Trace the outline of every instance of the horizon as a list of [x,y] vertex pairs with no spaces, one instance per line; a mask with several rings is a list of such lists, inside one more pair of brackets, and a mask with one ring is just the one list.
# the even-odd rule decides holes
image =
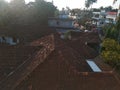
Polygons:
[[[77,8],[84,9],[85,7],[85,0],[78,0],[80,1],[76,0],[69,0],[71,1],[67,0],[46,0],[44,1],[51,2],[53,1],[53,4],[58,8],[56,9],[62,10],[62,8],[70,7],[68,8],[72,9]],[[111,6],[115,9],[119,7],[120,1],[120,0],[119,0],[114,4],[113,5],[113,0],[109,0],[109,2],[105,0],[104,1],[102,0],[97,0],[97,2],[96,3],[92,3],[94,4],[90,7],[95,8],[100,8],[102,5],[104,7]],[[25,0],[26,3],[33,2],[36,0]],[[6,0],[5,1],[9,2],[12,0]]]
[[[66,0],[60,0],[58,3],[58,0],[53,0],[54,4],[54,5],[58,7],[59,10],[63,9],[61,8],[69,7],[70,9],[77,8],[81,8],[81,9],[85,8],[85,0],[78,0],[80,1],[76,0],[70,0],[72,1]],[[114,4],[113,5],[113,0],[109,0],[109,2],[105,0],[103,1],[104,0],[99,0],[95,3],[93,3],[92,8],[100,8],[102,5],[104,7],[111,6],[116,9],[117,8],[118,8],[120,0],[119,0]],[[51,2],[52,0],[45,0]],[[81,4],[81,5],[80,6],[80,4]]]

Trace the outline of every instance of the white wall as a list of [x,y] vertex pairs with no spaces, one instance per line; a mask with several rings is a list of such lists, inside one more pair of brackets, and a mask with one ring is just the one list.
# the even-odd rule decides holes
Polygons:
[[107,15],[106,18],[111,19],[113,19],[115,22],[116,16],[117,15]]
[[56,19],[52,19],[48,21],[49,26],[51,27],[55,27],[68,28],[73,28],[74,27],[73,24],[74,21],[72,20],[65,20],[61,19],[55,20]]

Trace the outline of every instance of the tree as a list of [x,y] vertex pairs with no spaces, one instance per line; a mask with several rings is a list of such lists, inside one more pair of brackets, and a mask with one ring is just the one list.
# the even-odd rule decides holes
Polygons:
[[9,24],[6,22],[10,21],[8,20],[9,16],[8,11],[9,13],[9,7],[8,3],[3,0],[0,0],[0,26],[4,26],[3,27],[7,24]]
[[9,11],[11,11],[9,13],[11,16],[11,24],[15,24],[13,25],[17,24],[15,25],[22,24],[23,24],[23,19],[24,21],[23,16],[24,15],[26,11],[26,7],[25,0],[12,0],[10,4],[9,5],[9,9],[10,7]]
[[116,26],[116,28],[118,32],[118,39],[117,37],[119,44],[120,42],[120,17],[119,15],[118,20]]
[[103,10],[104,9],[102,5],[100,8],[100,10]]
[[11,4],[12,3],[15,5],[25,5],[25,0],[11,0]]
[[[102,53],[101,54],[104,59],[104,61],[113,67],[118,69],[119,71],[120,69],[120,17],[119,17],[116,25],[111,25],[113,24],[107,25],[108,26],[104,27],[105,35],[105,39],[103,40],[102,47]],[[106,8],[106,10],[111,11],[112,7],[110,6]],[[118,0],[114,0],[113,3],[114,3]]]
[[113,0],[113,4],[116,4],[114,3],[118,0]]
[[[120,19],[119,18],[116,24],[114,24],[112,23],[103,27],[104,33],[105,34],[105,38],[111,38],[111,39],[117,40],[120,43]],[[120,18],[120,17],[119,17]]]
[[53,17],[55,13],[56,9],[56,8],[51,2],[47,2],[43,0],[36,0],[35,5],[34,3],[34,7],[36,10],[36,15],[34,16],[37,16],[33,19],[37,19],[35,20],[42,24],[46,24],[45,23],[47,24],[48,17]]
[[26,0],[12,0],[11,3],[8,3],[3,0],[0,0],[0,25],[4,25],[9,24],[9,26],[12,25],[20,25],[29,24],[27,25],[32,24],[42,24],[46,25],[48,20],[48,17],[53,17],[55,13],[56,9],[56,8],[51,2],[47,2],[43,0],[36,0],[35,2],[31,2],[28,4],[26,6],[25,1]]
[[104,8],[106,12],[107,11],[112,11],[113,6],[112,8],[112,6],[109,6]]
[[120,44],[116,41],[114,39],[110,39],[108,38],[104,40],[102,44],[102,47],[105,49],[103,49],[101,54],[104,59],[105,62],[109,64],[113,67],[118,67],[116,68],[120,69]]
[[94,3],[98,1],[96,0],[86,0],[85,2],[85,6],[88,8]]
[[73,9],[69,12],[71,12],[71,15],[79,15],[81,11],[80,9],[76,8],[77,9]]

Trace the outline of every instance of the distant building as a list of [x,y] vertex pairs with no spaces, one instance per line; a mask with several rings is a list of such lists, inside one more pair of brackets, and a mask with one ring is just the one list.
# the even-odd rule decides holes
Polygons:
[[0,39],[0,43],[2,43],[10,45],[17,45],[19,43],[19,39],[13,37],[9,37],[1,36]]
[[64,28],[74,28],[74,22],[75,20],[67,18],[58,18],[52,17],[54,18],[49,18],[48,23],[49,26],[51,27]]
[[92,23],[98,26],[104,25],[106,16],[106,14],[105,10],[101,10],[100,12],[93,12]]
[[110,23],[110,19],[112,21],[115,21],[117,17],[117,12],[107,12],[106,19],[108,19]]

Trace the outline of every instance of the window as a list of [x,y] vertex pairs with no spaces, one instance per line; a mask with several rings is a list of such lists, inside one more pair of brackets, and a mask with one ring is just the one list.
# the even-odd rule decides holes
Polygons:
[[97,66],[95,62],[90,60],[86,60],[88,64],[94,72],[102,72],[100,68]]

